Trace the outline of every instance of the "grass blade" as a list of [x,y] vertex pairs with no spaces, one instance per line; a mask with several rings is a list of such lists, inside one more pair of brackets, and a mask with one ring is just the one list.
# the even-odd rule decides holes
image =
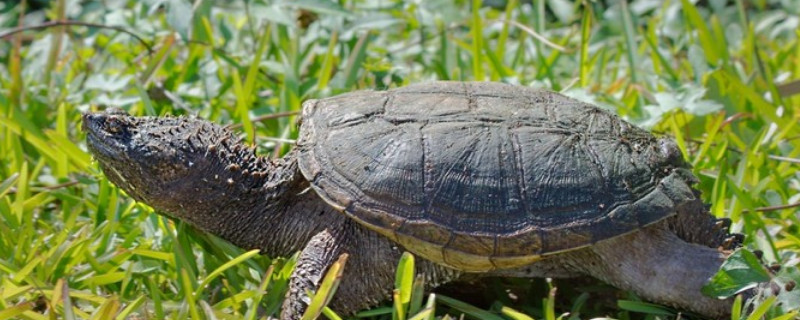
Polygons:
[[758,320],[762,318],[767,312],[776,300],[776,295],[768,297],[756,307],[756,309],[748,316],[746,320]]
[[331,266],[323,279],[318,291],[314,295],[307,309],[300,320],[310,320],[318,318],[322,312],[324,307],[328,304],[331,298],[332,298],[341,279],[348,256],[348,254],[342,254]]
[[202,290],[212,281],[224,272],[229,269],[259,254],[260,250],[259,249],[255,249],[246,252],[239,256],[227,262],[214,270],[207,276],[203,279],[194,292],[194,296],[199,296]]
[[199,314],[197,307],[197,304],[195,300],[194,291],[191,284],[194,282],[190,280],[189,274],[185,269],[181,269],[180,272],[181,277],[183,286],[183,291],[185,304],[184,306],[188,307],[189,311],[191,315],[192,319],[202,319]]
[[579,75],[580,79],[580,87],[585,89],[588,85],[589,79],[588,75],[590,67],[588,62],[590,35],[591,37],[591,25],[592,11],[590,5],[585,2],[583,4],[584,8],[581,23],[581,34],[580,55],[580,59],[579,63],[580,67],[580,71]]
[[333,69],[336,58],[334,54],[334,50],[336,47],[338,39],[338,31],[333,31],[329,40],[328,39],[329,43],[324,57],[323,64],[319,71],[318,77],[319,81],[317,86],[319,90],[323,90],[328,87],[328,83],[330,79],[333,75]]
[[29,302],[24,302],[5,309],[0,311],[0,319],[14,319],[27,311],[32,310],[35,306],[35,302],[31,301],[27,301]]
[[370,35],[369,31],[361,35],[353,48],[352,47],[351,53],[344,70],[344,84],[343,88],[351,88],[354,86],[358,73],[362,66],[366,58],[366,53],[367,45]]
[[622,18],[623,28],[623,34],[626,42],[625,51],[626,57],[628,61],[630,80],[631,83],[638,83],[638,74],[637,69],[639,65],[638,61],[637,46],[635,40],[635,29],[633,25],[631,14],[628,5],[628,1],[620,1],[619,3],[620,13]]
[[506,306],[501,307],[501,313],[506,316],[512,319],[519,320],[534,320],[533,318],[523,313]]
[[666,309],[662,306],[656,304],[648,303],[637,301],[623,300],[619,300],[617,303],[618,307],[625,310],[653,315],[670,317],[674,317],[675,313],[668,309]]
[[474,75],[474,80],[481,81],[485,81],[485,76],[483,70],[482,54],[483,50],[483,34],[482,19],[480,15],[481,0],[472,0],[472,18],[470,22],[470,27],[472,39],[472,44],[471,48],[472,54],[472,67]]
[[707,62],[715,67],[719,63],[721,55],[719,53],[715,44],[718,41],[724,41],[724,37],[721,39],[716,39],[711,34],[707,25],[695,6],[687,0],[681,0],[683,12],[687,22],[690,26],[687,27],[688,30],[696,30],[700,44],[706,56]]
[[471,316],[479,319],[492,320],[502,320],[503,318],[495,314],[488,311],[483,310],[461,301],[455,299],[440,295],[436,296],[436,300],[441,303],[451,307],[459,311]]

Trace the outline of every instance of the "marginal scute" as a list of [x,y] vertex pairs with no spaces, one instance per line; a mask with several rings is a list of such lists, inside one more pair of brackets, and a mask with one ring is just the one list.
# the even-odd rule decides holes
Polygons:
[[[319,195],[327,202],[337,210],[343,211],[347,208],[352,204],[353,200],[350,196],[345,190],[337,188],[329,188],[331,189],[318,190]],[[317,179],[313,180],[312,179],[312,183],[323,185],[330,183],[326,177],[321,175],[316,175]]]
[[460,233],[456,232],[444,248],[456,251],[474,253],[486,256],[490,256],[494,254],[495,248],[495,235],[481,235]]
[[475,254],[471,254],[459,251],[451,250],[445,250],[443,253],[443,259],[442,263],[446,265],[452,266],[468,272],[483,272],[496,269],[489,256]]
[[302,104],[301,120],[310,118],[316,111],[316,104],[317,104],[319,100],[315,99],[311,99],[304,101]]
[[[395,232],[397,242],[408,250],[412,250],[421,256],[432,257],[431,260],[440,261],[444,260],[443,251],[443,247],[450,238],[451,233],[439,227],[430,224],[410,222],[408,221]],[[419,239],[429,239],[434,242],[422,241]]]
[[676,207],[694,199],[690,188],[691,174],[684,173],[688,166],[669,144],[599,108],[554,92],[495,83],[432,82],[382,92],[366,91],[350,93],[305,104],[298,142],[298,167],[322,198],[365,226],[399,242],[409,250],[435,262],[470,271],[516,267],[536,260],[540,257],[587,246],[631,232],[675,214]]
[[674,172],[663,179],[661,182],[660,188],[662,188],[664,193],[668,197],[674,201],[681,201],[692,200],[695,198],[694,193],[689,185],[685,182],[681,176],[680,172]]
[[565,251],[592,244],[592,243],[597,242],[589,225],[577,225],[575,226],[543,229],[541,232],[543,245],[542,250],[543,253],[552,253]]
[[[316,159],[309,159],[309,161],[301,162],[300,166],[304,173],[307,179],[311,181],[317,180],[320,176],[322,169],[319,163]],[[303,150],[304,148],[299,145],[298,149]]]
[[399,218],[377,210],[364,208],[361,203],[356,201],[349,204],[344,210],[346,214],[354,216],[357,220],[361,220],[368,225],[368,227],[372,228],[379,232],[386,233],[389,237],[393,238],[396,230],[402,226],[405,222],[405,218]]
[[490,261],[496,269],[508,269],[517,267],[525,265],[529,265],[543,258],[539,255],[526,255],[524,256],[494,256],[490,257]]
[[633,230],[640,226],[639,219],[637,218],[637,214],[634,210],[633,206],[629,203],[625,203],[611,210],[608,215],[610,221],[614,224],[628,230]]
[[634,203],[633,209],[639,221],[639,226],[645,226],[651,224],[675,213],[675,204],[664,192],[664,188],[660,186]]
[[452,232],[444,227],[433,224],[427,221],[406,221],[397,231],[398,236],[403,235],[410,237],[413,239],[426,239],[426,242],[434,244],[441,248],[447,244],[451,237]]
[[534,228],[529,228],[513,234],[505,235],[498,235],[496,239],[497,243],[494,255],[502,257],[536,256],[542,253],[543,246],[541,233]]

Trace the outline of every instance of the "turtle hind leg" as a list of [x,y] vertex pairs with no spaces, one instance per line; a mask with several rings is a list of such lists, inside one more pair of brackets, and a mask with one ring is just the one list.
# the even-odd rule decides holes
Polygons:
[[589,248],[565,254],[563,261],[571,267],[604,281],[621,289],[632,291],[644,299],[690,311],[710,317],[719,318],[727,315],[731,312],[732,300],[720,300],[703,295],[701,289],[718,270],[725,258],[725,254],[715,248],[684,242],[664,224],[658,224],[633,233],[600,242]]
[[695,199],[682,203],[677,209],[677,214],[667,219],[667,225],[678,237],[687,242],[701,245],[713,248],[721,248],[725,250],[732,250],[738,248],[743,242],[743,235],[735,233],[730,233],[731,220],[726,218],[717,218],[709,213],[709,206],[703,203],[700,199],[700,192],[695,190]]

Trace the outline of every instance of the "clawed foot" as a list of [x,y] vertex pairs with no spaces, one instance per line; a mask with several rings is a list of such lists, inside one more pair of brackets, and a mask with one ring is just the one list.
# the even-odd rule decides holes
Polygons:
[[736,249],[742,246],[744,239],[744,235],[739,233],[730,233],[730,228],[732,223],[729,218],[719,218],[715,220],[713,228],[713,232],[716,232],[720,240],[718,249],[722,251],[731,251]]

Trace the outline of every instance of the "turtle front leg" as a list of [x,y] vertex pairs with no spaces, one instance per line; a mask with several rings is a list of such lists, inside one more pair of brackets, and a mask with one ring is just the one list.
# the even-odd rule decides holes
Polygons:
[[572,267],[624,290],[630,290],[647,300],[657,302],[698,313],[708,317],[719,318],[726,316],[731,312],[732,300],[720,300],[703,295],[701,289],[718,270],[725,258],[725,254],[719,250],[685,242],[663,225],[657,225],[645,228],[634,233],[600,242],[589,248],[567,254],[564,261]]
[[[310,298],[306,293],[316,291],[330,266],[344,253],[349,254],[347,266],[345,266],[341,281],[335,295],[328,306],[341,315],[350,315],[364,308],[386,299],[391,291],[394,278],[394,270],[401,253],[388,239],[357,225],[354,221],[346,220],[342,224],[335,223],[312,237],[298,258],[297,264],[290,278],[288,292],[282,308],[281,319],[286,320],[300,319],[310,303]],[[422,268],[427,271],[432,268]]]
[[[403,250],[390,240],[357,224],[350,219],[339,225],[333,226],[315,235],[301,252],[295,269],[290,280],[288,293],[282,309],[281,318],[291,320],[300,319],[311,301],[305,292],[316,290],[330,265],[343,253],[349,253],[349,258],[336,293],[328,306],[341,315],[351,315],[360,310],[375,305],[389,297],[393,287],[396,267]],[[427,260],[419,259],[416,264],[416,273],[424,275],[428,289],[455,279],[462,275],[458,271],[438,265]]]
[[329,266],[334,263],[342,252],[342,246],[335,233],[326,229],[313,236],[299,255],[295,269],[290,277],[287,295],[282,307],[281,316],[281,320],[293,320],[300,319],[310,304],[310,298],[307,293],[316,291]]

